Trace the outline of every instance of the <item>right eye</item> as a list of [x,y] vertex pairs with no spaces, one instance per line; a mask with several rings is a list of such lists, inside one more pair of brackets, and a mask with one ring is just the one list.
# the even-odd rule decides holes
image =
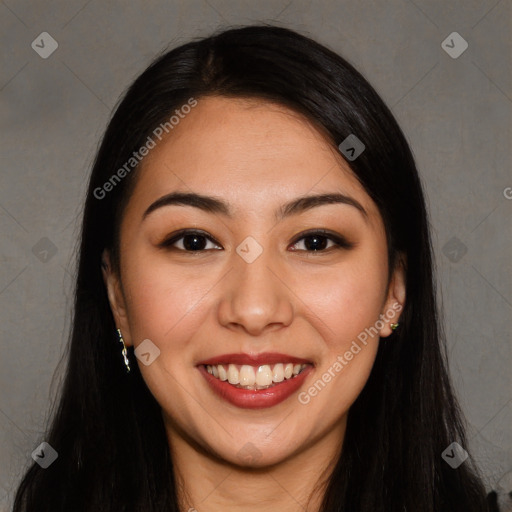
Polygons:
[[[163,242],[159,244],[160,247],[188,252],[200,252],[208,250],[223,250],[212,237],[201,231],[193,230],[183,230],[172,235]],[[207,248],[208,241],[214,244],[217,248]]]

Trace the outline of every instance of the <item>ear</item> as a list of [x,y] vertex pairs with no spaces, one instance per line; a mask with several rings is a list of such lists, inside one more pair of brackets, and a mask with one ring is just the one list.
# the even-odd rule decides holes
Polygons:
[[116,326],[121,330],[126,346],[131,346],[132,344],[126,307],[126,303],[119,276],[112,268],[110,254],[106,248],[102,255],[102,272],[105,285],[107,290],[109,302]]
[[389,284],[387,296],[382,313],[380,318],[384,321],[384,325],[380,330],[380,337],[386,337],[394,332],[391,328],[391,324],[399,322],[399,319],[405,305],[406,295],[406,266],[407,264],[405,255],[400,254]]

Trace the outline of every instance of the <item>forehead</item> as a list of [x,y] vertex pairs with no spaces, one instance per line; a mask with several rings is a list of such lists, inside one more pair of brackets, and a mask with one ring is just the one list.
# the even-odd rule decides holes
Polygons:
[[190,191],[219,196],[233,204],[234,209],[250,210],[275,207],[275,201],[282,202],[300,195],[311,193],[339,192],[357,197],[371,216],[378,213],[374,204],[337,150],[315,126],[300,114],[280,105],[262,100],[219,97],[206,97],[198,100],[197,104],[149,154],[142,163],[133,197],[135,201],[147,203],[172,190]]

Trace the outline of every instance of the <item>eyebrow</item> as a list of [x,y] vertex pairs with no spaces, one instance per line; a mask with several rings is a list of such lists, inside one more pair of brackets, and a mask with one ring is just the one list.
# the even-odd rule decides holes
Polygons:
[[[210,196],[203,195],[195,193],[173,192],[159,198],[148,207],[142,216],[142,220],[156,210],[163,207],[172,205],[189,206],[194,207],[209,213],[221,214],[233,219],[234,215],[229,205],[220,199]],[[326,194],[303,196],[295,199],[283,205],[276,210],[275,215],[276,220],[280,221],[290,216],[299,214],[316,207],[329,204],[344,204],[349,205],[357,209],[367,221],[369,215],[364,208],[358,201],[351,197],[340,193],[326,193]]]

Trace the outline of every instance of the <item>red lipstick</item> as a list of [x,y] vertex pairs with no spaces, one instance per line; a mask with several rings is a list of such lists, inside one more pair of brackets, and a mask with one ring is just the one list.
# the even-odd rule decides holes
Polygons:
[[285,354],[272,352],[273,353],[267,352],[253,355],[241,353],[237,353],[225,354],[213,357],[198,363],[198,365],[232,364],[258,366],[266,364],[287,363],[300,364],[312,362],[310,361]]
[[[279,353],[263,353],[255,355],[235,353],[217,356],[201,361],[197,367],[214,393],[236,407],[248,409],[260,409],[275,406],[288,398],[302,386],[308,376],[312,372],[314,367],[311,361]],[[274,384],[270,388],[254,390],[239,388],[210,374],[206,369],[206,365],[232,364],[239,365],[248,365],[256,367],[266,364],[271,365],[278,363],[308,364],[298,375]]]

